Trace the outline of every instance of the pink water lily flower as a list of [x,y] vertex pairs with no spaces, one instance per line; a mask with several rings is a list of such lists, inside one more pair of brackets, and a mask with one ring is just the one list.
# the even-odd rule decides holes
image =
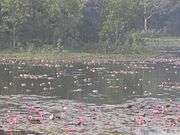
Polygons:
[[145,118],[141,116],[140,116],[136,118],[135,119],[135,123],[139,125],[143,125],[146,124]]
[[11,125],[16,125],[19,121],[19,116],[11,116],[7,118],[7,123],[9,123]]
[[75,128],[71,127],[64,127],[63,130],[65,132],[77,132],[79,131]]
[[86,120],[84,117],[79,117],[77,122],[77,126],[78,124],[79,126],[83,124],[85,124]]
[[168,111],[167,110],[164,106],[157,106],[153,109],[152,113],[155,114],[162,114],[166,112],[164,111]]

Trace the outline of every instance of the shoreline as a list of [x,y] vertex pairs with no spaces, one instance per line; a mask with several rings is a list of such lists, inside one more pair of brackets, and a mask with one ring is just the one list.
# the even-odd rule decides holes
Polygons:
[[12,61],[23,61],[33,63],[49,63],[53,64],[58,63],[80,63],[85,62],[100,63],[104,63],[116,61],[147,61],[154,58],[159,56],[159,54],[157,53],[138,54],[125,54],[127,55],[119,54],[113,54],[87,53],[83,53],[65,52],[57,53],[49,51],[47,52],[0,52],[0,62],[7,61],[5,62]]

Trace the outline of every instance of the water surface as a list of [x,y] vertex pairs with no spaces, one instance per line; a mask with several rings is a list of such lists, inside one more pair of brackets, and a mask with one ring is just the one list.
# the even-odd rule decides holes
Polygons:
[[[23,130],[27,125],[34,130],[39,130],[33,128],[33,124],[27,120],[28,114],[28,108],[33,106],[44,112],[43,121],[39,126],[45,126],[51,124],[53,128],[58,125],[58,128],[66,132],[67,125],[71,125],[74,133],[81,134],[92,134],[99,133],[103,130],[108,129],[112,131],[122,131],[136,133],[139,135],[175,135],[180,134],[178,130],[180,123],[180,65],[172,60],[166,60],[160,61],[138,62],[123,62],[91,63],[76,63],[62,64],[64,63],[49,65],[51,64],[30,64],[21,61],[17,61],[13,63],[5,62],[1,62],[0,67],[0,108],[1,106],[0,115],[2,129],[18,128]],[[159,106],[166,107],[166,113],[159,114],[156,119],[150,120],[155,116],[150,114]],[[17,123],[10,128],[6,119],[19,116]],[[79,128],[75,123],[79,117],[85,117],[86,124],[82,125]],[[146,123],[141,124],[136,128],[136,118],[141,116],[145,119]],[[53,114],[60,115],[60,120],[52,120],[48,118]],[[176,122],[172,129],[171,124],[173,124],[172,119]],[[67,113],[70,117],[64,117]],[[22,132],[23,135],[28,133]],[[105,124],[107,127],[103,128]]]

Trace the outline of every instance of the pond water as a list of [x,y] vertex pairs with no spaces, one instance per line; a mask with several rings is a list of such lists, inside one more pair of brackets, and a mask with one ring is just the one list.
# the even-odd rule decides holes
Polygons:
[[42,134],[31,132],[32,131],[27,132],[29,131],[6,131],[0,130],[0,135],[40,135]]
[[[18,129],[18,130],[22,130],[22,132],[11,132],[11,135],[28,135],[29,133],[23,132],[25,130],[32,131],[43,132],[43,134],[63,133],[70,134],[89,134],[91,135],[100,134],[105,131],[120,132],[130,133],[140,135],[180,135],[180,64],[172,59],[164,59],[162,60],[158,60],[138,62],[131,61],[127,62],[112,61],[101,63],[94,62],[49,64],[45,63],[30,63],[22,61],[6,60],[2,60],[0,64],[0,127],[4,133],[0,133],[6,135],[6,131]],[[32,119],[28,118],[32,115]]]

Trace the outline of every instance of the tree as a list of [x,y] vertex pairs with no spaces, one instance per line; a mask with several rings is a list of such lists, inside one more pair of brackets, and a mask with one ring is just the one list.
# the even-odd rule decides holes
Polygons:
[[11,42],[12,40],[12,46],[15,47],[16,45],[16,37],[17,27],[23,23],[24,16],[25,10],[25,9],[24,5],[23,0],[2,0],[0,4],[2,7],[3,11],[6,15],[3,18],[3,24],[6,25],[7,29],[10,31],[12,39]]
[[67,47],[73,47],[79,39],[79,36],[78,27],[80,23],[80,21],[82,17],[82,10],[84,3],[80,0],[47,0],[47,4],[46,2],[49,12],[49,15],[50,25],[53,31],[53,42],[55,43],[60,42]]
[[163,14],[167,14],[167,12],[169,12],[175,4],[176,2],[177,4],[177,0],[140,0],[140,6],[143,12],[144,26],[144,30],[147,31],[148,31],[148,30],[150,26],[147,24],[150,24],[150,21],[153,16],[157,14],[159,15]]
[[117,49],[122,51],[125,49],[129,48],[131,45],[130,43],[129,45],[129,40],[131,36],[130,37],[132,30],[133,32],[136,28],[136,21],[138,18],[138,13],[137,15],[138,9],[138,1],[126,0],[110,0],[106,2],[104,13],[104,16],[102,24],[101,33],[100,32],[101,38],[101,44],[105,44],[106,52],[108,51],[106,50],[117,51]]
[[84,7],[83,8],[83,17],[81,21],[82,25],[81,23],[80,35],[81,33],[81,40],[85,42],[86,43],[90,42],[90,43],[94,44],[92,43],[98,42],[99,38],[100,24],[101,22],[104,3],[104,0],[87,0],[87,2],[86,2]]
[[[87,49],[87,48],[95,50],[104,48],[106,52],[123,50],[131,48],[135,43],[137,47],[140,40],[138,32],[143,29],[147,31],[151,28],[158,30],[162,29],[167,26],[169,30],[173,23],[172,22],[173,15],[178,13],[179,4],[179,0],[0,0],[0,44],[1,48],[16,48],[20,47],[26,49],[31,48],[44,48],[42,47],[52,48],[62,46],[68,49]],[[176,29],[179,25],[178,20],[173,22],[176,22]]]

